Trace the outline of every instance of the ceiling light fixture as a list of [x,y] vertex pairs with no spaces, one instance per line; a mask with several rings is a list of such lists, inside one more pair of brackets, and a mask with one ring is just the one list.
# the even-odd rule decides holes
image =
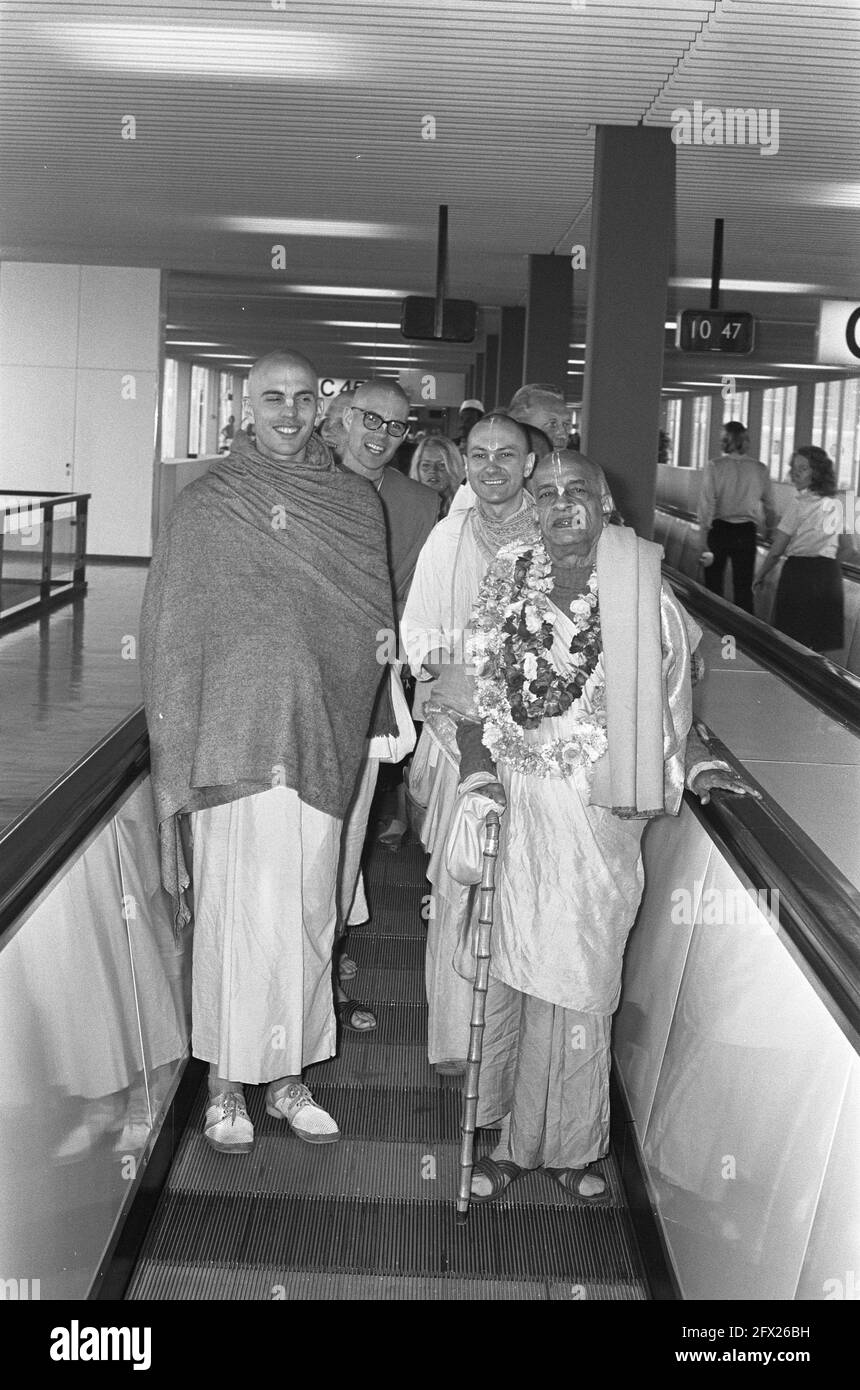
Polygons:
[[[829,296],[840,297],[841,292],[828,286],[795,282],[782,282],[757,280],[731,279],[720,280],[720,290],[728,292],[817,296]],[[678,277],[669,279],[670,287],[692,290],[711,290],[711,279],[704,277]]]
[[385,330],[400,333],[400,328],[399,323],[385,323],[369,321],[349,321],[319,320],[320,324],[326,326],[361,329],[366,329]]
[[334,238],[382,239],[424,239],[424,233],[419,229],[400,224],[352,221],[318,218],[224,216],[211,219],[222,230],[271,236],[322,236]]
[[232,77],[315,82],[358,75],[368,70],[373,57],[359,36],[351,35],[348,44],[342,35],[303,30],[284,24],[234,26],[221,24],[196,25],[172,21],[166,23],[58,22],[53,18],[47,23],[32,23],[27,26],[32,47],[49,48],[91,69],[199,74],[228,79]]
[[290,284],[278,287],[281,293],[293,293],[336,298],[345,298],[394,299],[399,300],[412,291],[389,289],[378,289],[363,287],[353,287],[298,284]]

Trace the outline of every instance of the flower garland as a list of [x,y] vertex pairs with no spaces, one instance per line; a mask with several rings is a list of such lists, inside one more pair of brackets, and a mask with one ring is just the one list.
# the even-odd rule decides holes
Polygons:
[[592,569],[585,592],[569,604],[575,630],[569,648],[573,670],[561,675],[547,655],[554,643],[553,607],[547,598],[553,587],[550,559],[541,541],[531,546],[520,541],[502,549],[482,582],[471,623],[471,658],[477,663],[476,704],[484,725],[483,742],[496,760],[502,760],[524,773],[544,775],[569,773],[577,766],[594,764],[605,753],[607,745],[604,713],[584,714],[569,737],[539,743],[527,742],[523,730],[537,728],[542,719],[561,715],[580,697],[602,651],[596,571]]

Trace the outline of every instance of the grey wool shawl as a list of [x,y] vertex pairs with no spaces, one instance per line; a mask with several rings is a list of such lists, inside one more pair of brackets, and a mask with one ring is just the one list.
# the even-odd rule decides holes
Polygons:
[[240,433],[229,454],[180,494],[156,545],[144,595],[140,632],[144,698],[150,738],[153,792],[161,840],[162,879],[173,900],[177,930],[191,917],[183,895],[189,884],[177,816],[281,785],[296,789],[302,801],[334,817],[344,818],[369,732],[394,732],[386,686],[377,700],[386,667],[377,660],[381,632],[394,629],[384,513],[372,484],[336,466],[325,444],[312,435],[303,463],[272,464]]

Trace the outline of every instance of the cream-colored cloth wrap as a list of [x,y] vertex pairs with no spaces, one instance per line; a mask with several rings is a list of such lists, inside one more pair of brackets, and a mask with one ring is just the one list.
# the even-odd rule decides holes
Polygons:
[[677,811],[683,789],[683,745],[691,720],[690,698],[682,699],[683,709],[677,709],[677,696],[689,688],[690,652],[682,621],[672,624],[680,628],[669,648],[675,656],[671,677],[674,690],[668,691],[662,624],[666,616],[661,605],[661,547],[639,538],[630,527],[606,526],[598,543],[596,561],[605,677],[608,751],[594,769],[590,804],[607,807],[621,817],[648,818]]

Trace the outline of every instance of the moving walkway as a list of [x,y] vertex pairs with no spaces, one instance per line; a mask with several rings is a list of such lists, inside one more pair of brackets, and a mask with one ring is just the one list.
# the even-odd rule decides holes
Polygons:
[[[190,941],[176,941],[159,877],[144,721],[140,711],[119,726],[0,837],[0,993],[3,1144],[0,1276],[40,1281],[41,1298],[634,1300],[684,1298],[821,1299],[856,1266],[857,1195],[851,1152],[860,1128],[860,893],[767,793],[761,803],[716,794],[706,808],[688,796],[679,819],[655,822],[644,837],[646,892],[627,955],[623,998],[614,1029],[613,1143],[604,1198],[588,1205],[568,1200],[544,1173],[530,1174],[496,1204],[474,1209],[465,1228],[454,1222],[459,1105],[457,1078],[439,1077],[426,1065],[422,954],[426,892],[423,857],[415,846],[370,862],[373,925],[350,938],[360,968],[355,989],[378,1012],[378,1031],[344,1038],[337,1059],[311,1069],[310,1085],[343,1126],[342,1142],[319,1153],[264,1115],[261,1087],[247,1091],[258,1140],[250,1157],[214,1155],[201,1138],[204,1066],[189,1057]],[[479,1140],[478,1153],[495,1142],[490,1131]]]

